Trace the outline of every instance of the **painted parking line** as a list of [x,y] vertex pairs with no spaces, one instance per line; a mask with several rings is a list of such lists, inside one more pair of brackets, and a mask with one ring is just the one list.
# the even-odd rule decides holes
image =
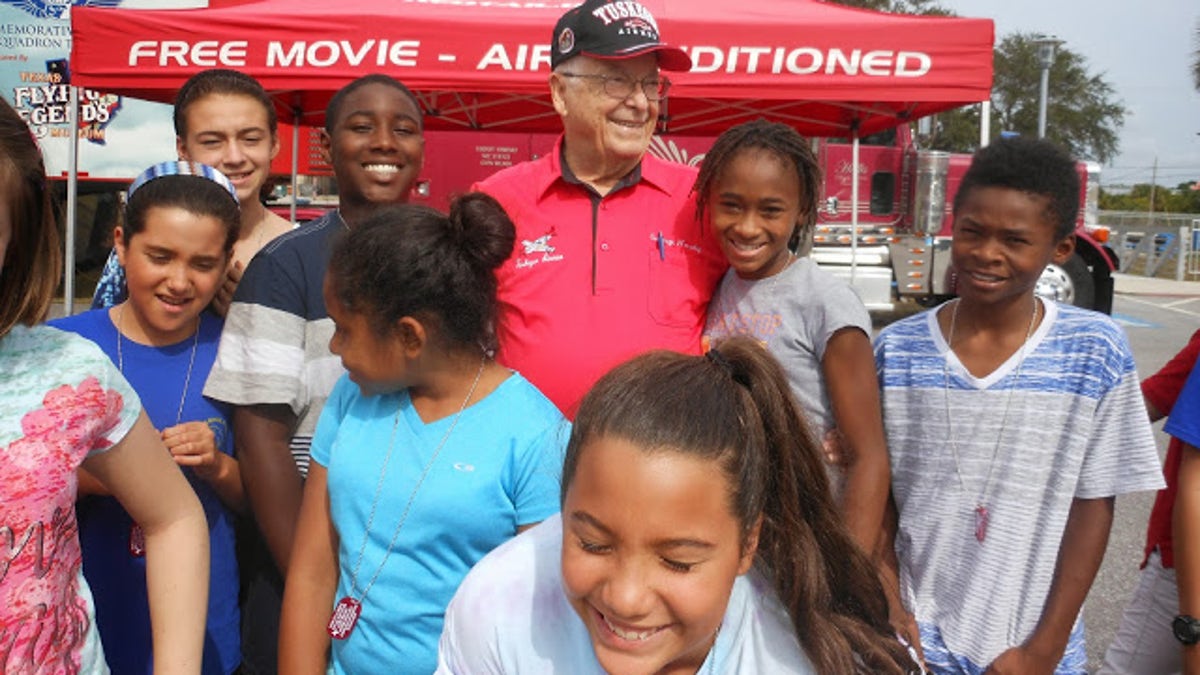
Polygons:
[[1140,319],[1129,315],[1117,313],[1113,313],[1111,317],[1117,324],[1125,327],[1142,328],[1159,328],[1160,325]]
[[1178,306],[1179,302],[1175,301],[1167,303],[1153,302],[1129,295],[1121,296],[1123,300],[1155,308],[1174,312],[1196,317],[1200,317],[1200,311],[1196,311]]

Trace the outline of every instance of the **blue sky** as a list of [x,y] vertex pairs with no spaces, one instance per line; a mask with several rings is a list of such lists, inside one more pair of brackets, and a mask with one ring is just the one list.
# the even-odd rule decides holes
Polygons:
[[1086,58],[1091,73],[1103,75],[1129,111],[1120,134],[1120,153],[1102,172],[1102,185],[1149,182],[1157,159],[1159,184],[1173,187],[1184,180],[1200,181],[1200,95],[1192,84],[1189,66],[1196,46],[1195,33],[1200,16],[1200,3],[1190,0],[996,0],[939,0],[940,4],[963,16],[986,17],[995,20],[997,37],[1016,31],[1052,34],[1064,40],[1066,47]]

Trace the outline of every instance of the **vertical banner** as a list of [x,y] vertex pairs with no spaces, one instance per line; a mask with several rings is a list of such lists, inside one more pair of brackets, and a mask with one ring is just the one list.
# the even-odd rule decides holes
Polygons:
[[74,6],[181,8],[203,6],[203,2],[172,0],[0,0],[0,92],[28,124],[43,149],[49,176],[66,176],[68,148],[72,133],[79,134],[79,172],[91,178],[129,179],[148,164],[175,157],[174,137],[169,106],[130,99],[90,88],[79,89],[79,112],[77,124],[69,124],[69,90],[71,71],[68,59],[71,46],[70,9]]

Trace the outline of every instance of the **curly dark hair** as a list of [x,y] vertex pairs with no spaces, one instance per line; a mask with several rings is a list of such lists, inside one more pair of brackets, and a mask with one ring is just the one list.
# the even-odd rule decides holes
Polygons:
[[817,220],[817,203],[822,177],[822,172],[810,142],[786,124],[759,119],[730,128],[722,133],[705,156],[693,189],[698,196],[696,218],[703,223],[707,210],[707,203],[728,165],[740,152],[751,149],[765,150],[774,154],[787,165],[794,166],[800,181],[801,213],[799,225],[792,233],[788,245],[793,251]]
[[511,256],[516,234],[512,221],[494,198],[475,191],[454,199],[448,216],[428,206],[407,204],[383,208],[335,242],[327,272],[334,296],[348,311],[365,314],[377,335],[389,336],[400,318],[411,316],[434,321],[450,348],[496,348],[493,326],[496,310],[496,279],[493,271]]
[[1021,137],[1000,139],[976,152],[954,198],[953,208],[956,215],[972,190],[989,187],[1007,188],[1047,198],[1046,218],[1054,227],[1055,240],[1059,242],[1074,231],[1078,215],[1081,185],[1076,162],[1068,153],[1050,141]]
[[325,113],[325,129],[327,133],[332,134],[345,99],[352,93],[358,89],[371,84],[380,84],[394,88],[402,93],[411,100],[418,115],[418,128],[423,131],[422,105],[414,93],[401,82],[385,74],[376,73],[361,77],[347,84],[335,93],[327,105]]

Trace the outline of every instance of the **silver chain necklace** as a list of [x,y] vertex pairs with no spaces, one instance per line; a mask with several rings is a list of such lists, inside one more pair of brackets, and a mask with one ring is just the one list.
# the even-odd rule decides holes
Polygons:
[[[188,366],[175,420],[176,427],[181,423],[183,410],[186,402],[195,359],[197,351],[201,319],[198,314]],[[136,558],[145,557],[145,543],[144,532],[138,523],[133,522],[130,527],[128,542],[128,548],[130,555]],[[117,335],[116,345],[118,366],[119,371],[124,375],[122,346],[123,338],[123,319],[125,304],[119,305],[116,329]]]
[[488,358],[485,354],[467,394],[434,452],[426,463],[421,474],[413,488],[397,524],[394,529],[385,553],[369,581],[359,594],[357,586],[358,576],[382,491],[388,465],[394,449],[394,442],[403,407],[398,406],[394,419],[389,445],[380,472],[363,536],[350,577],[349,595],[342,598],[336,606],[327,626],[327,632],[333,639],[346,639],[353,630],[362,611],[362,604],[381,573],[392,551],[419,490],[474,394],[487,364]]
[[[1020,356],[1007,394],[999,428],[996,434],[996,441],[981,494],[974,508],[975,537],[981,544],[986,537],[990,515],[987,505],[987,498],[990,491],[993,473],[1007,420],[1014,391],[1017,387],[1027,353],[1027,348],[1034,331],[1038,315],[1039,302],[1035,295],[1033,302],[1033,309],[1030,321],[1024,340],[1019,348]],[[943,381],[947,436],[953,457],[956,476],[962,494],[969,495],[962,473],[957,445],[953,431],[950,404],[949,365],[950,357],[953,353],[953,343],[960,300],[956,299],[952,311],[951,320],[947,338],[947,353],[943,362]]]
[[[198,314],[196,328],[193,334],[193,343],[191,349],[188,366],[175,420],[175,425],[179,425],[182,419],[182,413],[186,402],[195,359],[197,351],[201,318]],[[124,303],[118,308],[117,331],[117,345],[118,369],[124,375],[122,346]]]

